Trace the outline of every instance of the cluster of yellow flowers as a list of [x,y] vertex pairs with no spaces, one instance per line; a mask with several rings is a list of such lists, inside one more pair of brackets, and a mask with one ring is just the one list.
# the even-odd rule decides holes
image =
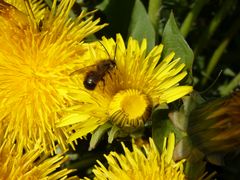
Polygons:
[[99,166],[95,166],[93,172],[95,175],[95,179],[102,180],[112,179],[119,180],[123,179],[126,180],[160,180],[164,179],[171,180],[180,180],[187,179],[183,172],[183,164],[185,160],[182,160],[176,163],[172,160],[173,152],[175,141],[175,137],[173,133],[171,133],[168,138],[168,142],[166,138],[163,147],[163,151],[161,155],[159,154],[157,149],[152,139],[149,139],[149,144],[143,145],[138,145],[135,143],[133,143],[133,148],[132,152],[122,143],[125,155],[120,155],[115,152],[111,152],[109,155],[105,156],[109,164],[109,168],[107,170],[102,163],[98,161]]
[[[99,19],[94,20],[92,14],[83,11],[75,20],[68,17],[75,0],[62,0],[59,4],[54,0],[51,9],[45,6],[42,0],[33,0],[29,1],[23,0],[0,0],[0,132],[0,179],[43,179],[47,177],[51,179],[66,178],[71,171],[64,169],[60,171],[55,171],[66,159],[61,154],[48,158],[49,153],[54,154],[59,147],[63,152],[67,151],[69,145],[75,148],[75,141],[93,132],[102,125],[109,122],[113,125],[127,131],[142,127],[149,118],[152,111],[156,106],[172,102],[193,91],[191,86],[180,86],[179,82],[188,74],[179,59],[174,59],[174,52],[159,62],[164,45],[155,46],[147,55],[147,43],[144,39],[140,45],[137,40],[130,38],[126,46],[120,34],[116,35],[116,41],[103,37],[101,41],[89,43],[84,42],[84,38],[102,29],[107,24],[99,25]],[[96,167],[94,173],[97,179],[104,179],[120,177],[123,170],[128,179],[143,177],[143,179],[154,179],[158,174],[165,175],[171,179],[184,179],[182,163],[176,164],[171,160],[166,160],[167,154],[166,149],[160,157],[152,140],[150,138],[150,145],[144,148],[144,153],[140,152],[140,148],[134,145],[132,153],[123,145],[126,157],[110,154],[106,159],[111,162],[109,173],[100,162],[100,167]],[[143,167],[138,161],[143,161],[148,170],[142,171]],[[154,164],[154,174],[151,173],[152,168],[151,160]],[[86,80],[86,72],[90,76]],[[90,71],[89,68],[97,68]],[[132,175],[126,175],[127,171]],[[173,169],[168,169],[172,165]]]

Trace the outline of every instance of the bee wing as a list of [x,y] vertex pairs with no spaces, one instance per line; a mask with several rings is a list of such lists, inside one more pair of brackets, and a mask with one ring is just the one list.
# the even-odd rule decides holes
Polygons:
[[73,76],[77,74],[84,74],[90,71],[96,70],[96,65],[95,64],[93,65],[87,66],[80,69],[78,69],[74,71],[71,73],[70,72],[70,76]]

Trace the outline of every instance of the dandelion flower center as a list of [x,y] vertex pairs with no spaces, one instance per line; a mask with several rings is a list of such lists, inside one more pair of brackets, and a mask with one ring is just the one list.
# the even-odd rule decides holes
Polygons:
[[[147,103],[145,99],[145,95],[130,94],[126,94],[125,92],[123,99],[122,97],[122,108],[125,113],[128,114],[130,119],[135,118],[141,117],[144,112],[147,106]],[[136,105],[137,103],[138,107]]]
[[113,98],[110,104],[109,109],[109,114],[111,115],[111,119],[114,124],[126,127],[131,127],[133,126],[138,127],[143,125],[150,115],[152,107],[152,104],[149,97],[141,92],[137,90],[131,89],[127,90],[124,90],[117,93]]

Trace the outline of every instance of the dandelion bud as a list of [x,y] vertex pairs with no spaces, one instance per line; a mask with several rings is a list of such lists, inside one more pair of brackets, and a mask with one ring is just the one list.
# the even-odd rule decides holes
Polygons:
[[240,92],[236,92],[229,97],[217,99],[203,104],[195,110],[191,112],[189,119],[188,133],[193,144],[193,145],[197,147],[206,154],[217,153],[224,153],[235,150],[240,147],[240,118],[239,120],[240,114]]

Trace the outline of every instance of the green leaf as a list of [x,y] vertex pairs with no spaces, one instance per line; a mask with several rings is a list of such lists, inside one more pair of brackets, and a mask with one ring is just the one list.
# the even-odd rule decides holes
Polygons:
[[187,118],[184,111],[183,110],[182,106],[180,110],[181,111],[176,111],[169,113],[169,117],[171,121],[174,125],[177,128],[182,131],[186,131],[187,127]]
[[117,137],[118,134],[120,130],[120,128],[116,126],[112,126],[111,130],[108,132],[108,143],[112,143],[115,137]]
[[136,39],[140,42],[145,38],[147,39],[148,43],[148,50],[152,49],[152,48],[155,44],[155,31],[144,6],[140,0],[120,0],[122,1],[114,0],[108,0],[110,1],[105,0],[103,5],[102,3],[100,7],[98,7],[102,9],[106,19],[109,24],[109,26],[108,26],[102,30],[102,35],[104,35],[108,37],[115,37],[117,33],[121,34],[124,40],[126,40],[131,36]]
[[230,93],[234,91],[235,88],[239,85],[240,79],[240,73],[239,73],[229,82],[227,83],[229,84],[222,85],[218,88],[221,95],[221,96],[225,96],[230,94]]
[[174,133],[176,138],[176,142],[178,142],[184,138],[186,137],[186,132],[182,131],[176,127],[174,125],[169,118],[171,113],[168,109],[156,109],[153,113],[151,118],[152,120],[152,137],[159,151],[161,152],[162,150],[164,139],[166,136],[167,138],[172,131]]
[[171,13],[169,18],[165,26],[163,33],[162,42],[164,46],[163,53],[163,57],[167,56],[170,52],[174,51],[176,53],[175,58],[181,58],[181,62],[185,64],[187,66],[184,68],[190,72],[192,71],[192,66],[194,57],[192,49],[189,46],[182,35],[175,21],[173,13]]
[[168,137],[169,133],[170,133],[172,128],[170,122],[168,118],[168,110],[161,110],[157,109],[159,110],[155,110],[152,115],[152,137],[159,151],[161,152],[162,150],[164,139],[166,137]]
[[189,124],[188,119],[189,121],[189,115],[193,109],[194,109],[199,105],[205,102],[205,101],[200,95],[197,91],[193,91],[190,96],[186,96],[182,98],[183,102],[183,104],[178,111],[171,112],[169,113],[169,117],[174,126],[175,127],[182,131],[186,132]]
[[109,123],[105,123],[105,124],[101,126],[95,130],[91,137],[89,148],[89,151],[95,148],[98,143],[99,142],[101,138],[110,127],[111,129],[111,124]]
[[[187,160],[186,165],[184,169],[186,176],[187,174],[188,179],[200,179],[201,176],[203,176],[206,170],[206,162],[202,160],[198,160],[200,161],[192,162],[193,161],[188,161]],[[196,155],[198,156],[198,152]]]
[[176,144],[174,151],[173,158],[176,161],[183,160],[181,159],[186,159],[190,154],[192,150],[192,146],[191,142],[187,136],[183,138]]
[[131,19],[128,30],[128,37],[132,36],[132,37],[136,39],[140,42],[145,38],[147,39],[148,47],[148,51],[152,49],[153,48],[155,44],[155,40],[156,36],[154,28],[152,24],[144,6],[140,0],[135,0],[135,1],[132,12]]

